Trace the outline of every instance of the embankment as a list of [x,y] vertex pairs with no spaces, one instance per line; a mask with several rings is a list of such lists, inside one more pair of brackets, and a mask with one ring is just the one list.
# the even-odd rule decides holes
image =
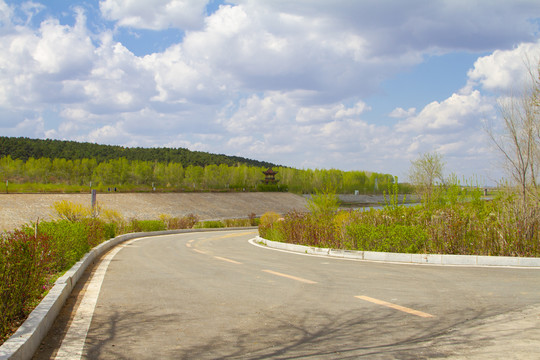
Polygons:
[[[99,205],[105,208],[117,211],[127,219],[133,218],[142,219],[157,219],[161,213],[177,217],[193,214],[197,215],[201,220],[212,219],[237,218],[245,217],[254,212],[258,217],[268,211],[274,211],[278,213],[286,213],[293,210],[305,210],[306,201],[304,197],[289,193],[272,193],[247,192],[243,193],[98,193],[97,198]],[[57,201],[67,200],[87,206],[91,206],[91,194],[0,194],[0,230],[12,230],[26,223],[51,219],[54,215],[53,204]]]

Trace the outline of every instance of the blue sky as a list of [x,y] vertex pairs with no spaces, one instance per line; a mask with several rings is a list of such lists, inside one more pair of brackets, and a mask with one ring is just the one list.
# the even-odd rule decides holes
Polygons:
[[447,161],[446,172],[467,178],[478,177],[482,183],[493,184],[503,176],[500,158],[487,139],[482,125],[487,121],[497,122],[496,101],[526,82],[525,58],[540,59],[539,23],[540,5],[537,1],[465,1],[389,0],[380,2],[341,0],[206,1],[173,0],[0,1],[0,135],[63,139],[129,146],[176,147],[247,157],[299,168],[330,168],[374,171],[394,174],[406,181],[410,161],[425,152],[439,151]]

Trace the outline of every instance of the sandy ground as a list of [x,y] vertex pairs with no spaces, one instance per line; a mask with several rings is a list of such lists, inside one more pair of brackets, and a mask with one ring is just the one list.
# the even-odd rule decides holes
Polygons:
[[[288,193],[248,193],[97,193],[97,201],[104,208],[116,210],[127,219],[133,218],[142,219],[157,219],[162,214],[180,217],[191,213],[197,215],[201,220],[212,219],[237,218],[247,217],[251,213],[255,213],[258,217],[268,211],[273,211],[283,214],[293,210],[305,210],[306,199],[300,196]],[[87,206],[91,206],[91,194],[0,194],[0,230],[12,230],[26,223],[44,220],[49,220],[54,217],[53,202],[66,200]]]

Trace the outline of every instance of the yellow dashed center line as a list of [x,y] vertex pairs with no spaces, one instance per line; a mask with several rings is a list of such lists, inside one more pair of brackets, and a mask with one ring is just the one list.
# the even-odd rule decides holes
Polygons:
[[230,259],[217,256],[214,256],[214,258],[225,261],[235,264],[241,265],[243,263]]
[[426,318],[431,318],[435,316],[433,315],[416,310],[391,303],[381,300],[373,298],[366,296],[354,296],[357,298],[376,304],[384,306],[407,313],[421,317]]
[[274,275],[283,277],[291,279],[305,283],[310,284],[316,284],[317,282],[302,278],[294,276],[281,273],[270,270],[261,270],[264,272],[269,273]]

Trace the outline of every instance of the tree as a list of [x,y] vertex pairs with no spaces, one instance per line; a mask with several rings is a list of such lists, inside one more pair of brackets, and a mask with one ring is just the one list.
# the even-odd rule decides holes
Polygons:
[[430,204],[433,200],[433,195],[437,182],[444,183],[443,173],[445,164],[442,156],[436,152],[431,153],[427,152],[420,156],[415,160],[411,161],[411,166],[409,170],[409,180],[415,187],[417,193],[425,203]]
[[491,123],[486,125],[486,131],[495,146],[504,157],[507,170],[518,187],[523,206],[526,206],[528,195],[538,196],[537,179],[540,162],[540,61],[535,69],[529,67],[529,80],[521,92],[499,100],[498,105],[498,111],[503,124],[498,132]]

